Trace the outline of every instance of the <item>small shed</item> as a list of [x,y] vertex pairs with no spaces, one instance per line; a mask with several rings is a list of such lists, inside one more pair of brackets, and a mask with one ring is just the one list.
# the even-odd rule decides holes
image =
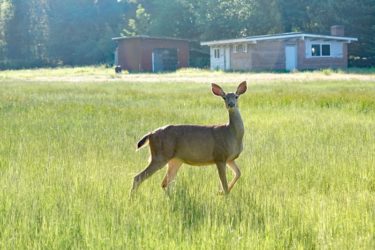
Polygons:
[[130,71],[141,72],[153,72],[174,71],[179,68],[188,67],[189,65],[189,41],[184,39],[160,37],[140,36],[134,36],[130,37],[116,37],[111,39],[116,41],[118,45],[115,52],[115,65],[119,65],[123,69]]
[[331,26],[331,35],[312,34],[300,32],[295,32],[269,35],[253,36],[235,39],[202,42],[201,45],[205,45],[210,47],[210,65],[211,69],[232,70],[296,70],[330,68],[347,68],[348,60],[348,44],[357,40],[357,38],[344,36],[344,27],[340,25]]

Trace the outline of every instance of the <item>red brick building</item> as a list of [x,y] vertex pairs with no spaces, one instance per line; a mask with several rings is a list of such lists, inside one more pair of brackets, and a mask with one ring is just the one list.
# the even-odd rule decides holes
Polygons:
[[118,46],[117,46],[115,54],[115,64],[120,65],[122,69],[130,71],[143,72],[152,72],[173,71],[179,68],[188,67],[189,65],[189,41],[175,38],[152,37],[146,36],[136,36],[132,37],[120,37],[112,38],[112,40],[117,41]]
[[331,26],[331,35],[325,35],[311,34],[299,32],[285,33],[272,35],[256,36],[234,39],[203,42],[200,44],[210,46],[210,61],[211,69],[232,70],[295,70],[331,68],[347,68],[348,60],[348,44],[357,40],[357,38],[349,37],[344,36],[344,27],[339,25]]

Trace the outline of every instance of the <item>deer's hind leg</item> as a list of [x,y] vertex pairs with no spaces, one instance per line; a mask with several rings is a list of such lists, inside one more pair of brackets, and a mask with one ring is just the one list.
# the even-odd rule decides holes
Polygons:
[[182,165],[182,161],[178,159],[171,159],[168,163],[168,167],[167,172],[162,182],[162,188],[166,190],[171,182],[174,180],[181,165]]
[[166,160],[162,159],[158,159],[152,158],[152,159],[148,166],[142,171],[134,177],[132,189],[131,188],[131,193],[135,193],[133,192],[138,188],[141,183],[152,175],[158,170],[165,166],[165,165],[167,162]]

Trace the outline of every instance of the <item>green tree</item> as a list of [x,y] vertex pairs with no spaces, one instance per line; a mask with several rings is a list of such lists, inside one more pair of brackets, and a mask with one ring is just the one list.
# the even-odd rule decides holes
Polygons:
[[49,23],[47,13],[49,7],[47,0],[31,0],[29,10],[30,15],[29,16],[29,28],[28,32],[30,33],[30,52],[33,60],[37,61],[40,63],[46,63],[48,59],[47,50],[48,43],[49,37]]
[[178,0],[173,1],[167,0],[149,0],[149,11],[152,18],[149,24],[149,34],[154,35],[185,38],[193,39],[199,36],[199,32],[196,28],[196,20],[193,11],[194,6],[193,5],[194,1]]
[[47,60],[46,48],[48,40],[48,19],[46,11],[48,7],[47,0],[32,0],[28,1],[22,0],[12,0],[1,4],[8,6],[5,16],[1,16],[0,24],[2,27],[2,52],[4,57],[9,64],[16,67],[33,66],[39,66],[44,65],[44,61]]
[[100,63],[111,62],[110,58],[115,45],[111,40],[111,38],[118,35],[122,26],[122,21],[121,16],[128,3],[122,3],[115,0],[83,0],[79,1],[73,0],[67,0],[63,1],[57,0],[50,0],[50,31],[51,37],[49,41],[49,55],[52,61],[56,64],[78,65]]
[[13,13],[13,9],[12,2],[9,0],[0,0],[0,55],[1,61],[5,61],[6,57],[6,49],[7,44],[6,35],[8,31],[7,29],[8,27],[8,23]]
[[30,26],[29,19],[30,15],[29,10],[31,6],[30,2],[23,0],[12,0],[12,8],[9,21],[6,24],[6,31],[5,35],[6,45],[6,56],[8,60],[16,61],[18,63],[29,61],[32,59],[30,45],[31,35],[29,31]]
[[122,34],[126,36],[143,35],[149,34],[150,30],[150,21],[151,17],[149,13],[147,13],[145,9],[142,5],[143,4],[138,4],[137,8],[135,12],[135,17],[133,18],[129,18],[128,20],[127,27],[123,30]]
[[250,35],[255,35],[272,33],[281,31],[280,18],[278,7],[275,1],[247,0],[249,1],[241,0],[226,1],[224,0],[210,0],[206,1],[200,1],[198,9],[199,13],[199,28],[201,32],[201,37],[203,40],[210,39],[217,39],[238,37],[242,37]]
[[375,66],[375,0],[359,0],[354,2],[350,0],[335,1],[331,0],[330,2],[331,8],[331,13],[333,16],[336,23],[345,25],[345,33],[351,36],[358,37],[359,41],[352,44],[351,43],[349,52],[351,56],[351,63],[355,66]]

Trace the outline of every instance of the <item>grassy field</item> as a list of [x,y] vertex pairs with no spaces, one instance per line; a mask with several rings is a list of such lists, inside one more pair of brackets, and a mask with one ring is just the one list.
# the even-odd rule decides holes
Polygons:
[[[97,69],[75,69],[0,71],[0,249],[375,249],[375,75],[328,71],[286,74],[225,73],[188,70],[167,74],[130,74],[116,75],[103,68]],[[192,167],[184,164],[168,197],[160,187],[165,170],[161,170],[141,185],[136,197],[130,201],[128,196],[133,176],[148,164],[148,149],[135,152],[135,144],[145,133],[166,124],[218,124],[227,122],[227,114],[222,99],[212,96],[208,82],[222,84],[224,90],[233,90],[242,79],[249,81],[248,91],[240,100],[240,107],[245,125],[244,150],[238,161],[243,175],[228,197],[218,196],[219,180],[215,167]]]

